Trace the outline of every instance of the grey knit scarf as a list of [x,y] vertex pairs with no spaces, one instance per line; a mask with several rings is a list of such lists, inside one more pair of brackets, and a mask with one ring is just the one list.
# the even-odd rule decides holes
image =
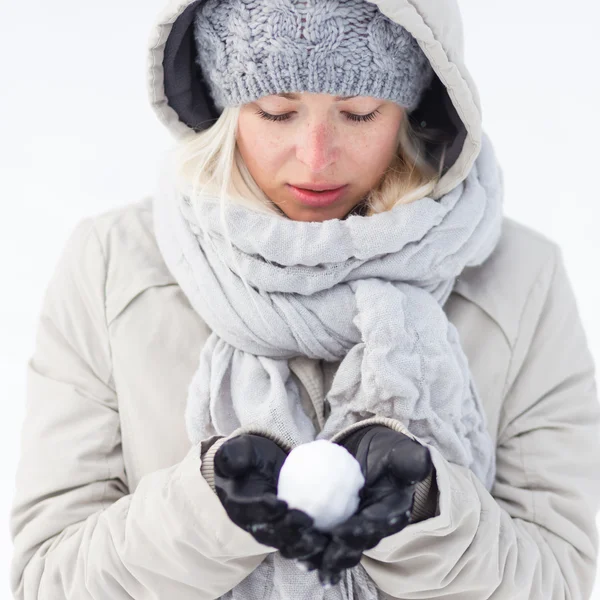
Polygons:
[[[260,213],[239,205],[230,205],[225,212],[236,260],[232,258],[223,230],[218,198],[208,196],[193,202],[162,185],[154,203],[155,233],[164,259],[191,303],[212,331],[200,354],[198,368],[190,384],[185,419],[190,440],[195,444],[215,434],[226,436],[239,427],[255,425],[269,428],[293,446],[316,439],[329,439],[342,428],[373,415],[398,419],[422,441],[436,447],[447,461],[470,468],[490,491],[495,477],[495,447],[487,431],[485,415],[455,328],[448,320],[442,308],[463,268],[484,263],[495,247],[501,234],[503,190],[502,174],[489,139],[484,135],[481,151],[466,180],[437,201],[427,197],[369,217],[355,215],[321,222],[299,222],[277,215]],[[278,553],[270,553],[259,567],[223,598],[245,600],[279,598],[340,600],[378,597],[378,591],[360,564],[347,572],[340,585],[325,591],[319,585],[316,572],[303,573]],[[300,394],[286,361],[296,355],[341,362],[327,397],[332,411],[319,435],[301,405]],[[237,275],[239,269],[250,285],[248,290]]]

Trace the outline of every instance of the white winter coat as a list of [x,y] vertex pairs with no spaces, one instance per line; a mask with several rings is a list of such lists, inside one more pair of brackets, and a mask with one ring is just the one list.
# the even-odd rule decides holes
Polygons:
[[[245,578],[273,549],[260,544],[230,521],[201,470],[200,446],[189,446],[183,419],[188,385],[209,332],[164,264],[153,234],[151,198],[83,220],[73,231],[49,283],[40,315],[35,350],[28,363],[26,411],[10,526],[15,545],[10,574],[15,599],[75,600],[205,600],[217,598]],[[598,550],[595,520],[600,500],[600,416],[593,361],[560,249],[553,241],[507,217],[499,245],[485,265],[464,270],[443,310],[456,326],[486,412],[489,430],[497,449],[497,479],[491,495],[467,469],[448,462],[432,448],[435,471],[435,509],[428,518],[412,524],[365,553],[361,562],[385,598],[416,599],[580,600],[590,597]],[[430,58],[461,121],[464,135],[456,158],[435,192],[445,193],[465,177],[481,147],[481,116],[477,91],[462,61],[462,29],[454,0],[378,0],[380,9],[410,30]],[[173,0],[160,18],[150,43],[149,88],[159,117],[177,135],[189,130],[168,102],[163,85],[165,45],[177,21],[193,3]],[[289,362],[302,392],[303,407],[320,431],[327,392],[338,364],[299,358]],[[212,459],[205,454],[204,474]]]

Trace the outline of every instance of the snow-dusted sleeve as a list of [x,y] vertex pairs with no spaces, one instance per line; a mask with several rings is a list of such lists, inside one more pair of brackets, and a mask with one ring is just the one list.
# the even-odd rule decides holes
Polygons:
[[[545,265],[533,286],[523,313],[506,385],[496,452],[497,468],[495,484],[490,494],[469,469],[447,462],[437,450],[430,446],[439,496],[438,513],[382,540],[376,547],[364,553],[361,563],[379,588],[393,598],[411,599],[458,598],[465,600],[488,598],[519,600],[588,600],[595,579],[598,544],[596,520],[600,504],[600,413],[593,360],[559,248],[555,256]],[[376,417],[360,423],[364,426],[382,421]],[[390,425],[398,429],[403,424],[396,422]]]

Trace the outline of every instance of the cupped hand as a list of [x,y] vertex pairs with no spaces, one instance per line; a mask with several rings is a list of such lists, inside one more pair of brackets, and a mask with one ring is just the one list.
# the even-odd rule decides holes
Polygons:
[[215,488],[218,496],[230,519],[237,525],[249,533],[260,543],[278,549],[284,558],[309,560],[321,552],[330,540],[328,536],[313,527],[314,521],[309,515],[297,509],[290,509],[286,502],[277,498],[277,484],[281,468],[288,454],[278,444],[263,436],[251,434],[243,434],[226,441],[217,451],[214,458],[214,468]]

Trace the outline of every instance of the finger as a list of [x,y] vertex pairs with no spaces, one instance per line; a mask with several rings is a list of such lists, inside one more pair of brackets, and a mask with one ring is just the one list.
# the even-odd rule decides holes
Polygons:
[[294,562],[298,568],[304,572],[310,572],[318,569],[321,565],[322,552],[316,555],[306,558],[301,558],[294,560]]
[[246,498],[232,497],[227,498],[225,506],[227,512],[232,520],[237,523],[239,521],[248,525],[264,523],[273,523],[283,518],[289,509],[286,502],[279,499],[273,494],[266,494],[262,496]]
[[221,477],[230,478],[238,477],[248,471],[254,463],[254,447],[248,435],[241,435],[229,440],[218,449],[214,457],[214,465],[215,473]]
[[314,519],[302,511],[295,509],[291,509],[287,513],[275,526],[278,536],[281,541],[279,546],[281,554],[286,558],[307,558],[314,555],[322,550],[328,542],[328,538],[325,535],[313,528]]
[[295,529],[299,531],[313,527],[314,523],[314,519],[309,515],[305,512],[301,510],[293,508],[288,510],[285,520],[286,525],[291,528]]
[[316,557],[322,554],[329,540],[317,531],[311,529],[302,532],[296,539],[289,540],[281,546],[280,551],[284,558],[297,559],[308,562],[315,568],[320,565],[320,558],[317,562]]
[[[261,543],[278,549],[285,558],[307,558],[322,550],[328,541],[322,534],[312,528],[313,519],[305,513],[294,509],[290,510],[286,508],[284,513],[278,517],[272,518],[270,514],[267,522],[263,514],[261,519],[247,521],[244,527],[249,532]],[[253,519],[258,512],[254,511],[249,517],[247,512],[244,519]]]
[[411,441],[410,444],[397,445],[393,447],[388,456],[388,460],[389,470],[396,479],[405,485],[413,485],[420,481],[424,480],[432,470],[433,466],[429,450],[424,446],[415,442]]
[[296,565],[303,571],[308,572],[321,568],[324,551],[328,544],[331,543],[331,538],[328,533],[320,532],[316,532],[322,537],[318,538],[318,546],[320,546],[319,550],[306,557],[300,558],[299,560],[295,560]]
[[350,548],[341,540],[334,539],[325,550],[322,561],[322,569],[328,572],[333,572],[351,568],[355,566],[360,562],[363,552],[362,548]]
[[330,588],[340,583],[341,578],[341,572],[337,571],[332,571],[325,569],[320,569],[318,574],[321,585],[326,589]]
[[247,526],[246,530],[260,543],[273,548],[278,548],[278,536],[272,523],[255,523]]
[[[265,508],[263,513],[258,510],[248,512],[246,509],[245,516],[246,522],[244,526],[245,530],[251,533],[256,540],[265,545],[279,549],[282,547],[282,543],[281,524],[288,514],[287,503],[283,501],[278,501],[277,508],[271,513],[268,512],[269,508]],[[271,499],[263,499],[267,505]],[[242,510],[239,505],[237,507],[238,511]]]
[[331,533],[333,539],[344,546],[349,551],[354,551],[361,553],[376,546],[383,538],[398,532],[408,525],[411,512],[404,509],[402,500],[393,501],[393,499],[389,502],[394,508],[382,502],[371,505],[344,523],[335,528]]
[[288,506],[286,502],[277,498],[274,494],[266,494],[256,499],[242,500],[242,502],[247,504],[247,508],[248,520],[257,523],[274,523],[284,518],[288,511]]
[[334,540],[342,541],[347,547],[359,550],[363,548],[365,535],[367,533],[365,528],[370,526],[365,525],[365,521],[360,515],[354,515],[343,523],[337,526],[331,531],[331,535]]

